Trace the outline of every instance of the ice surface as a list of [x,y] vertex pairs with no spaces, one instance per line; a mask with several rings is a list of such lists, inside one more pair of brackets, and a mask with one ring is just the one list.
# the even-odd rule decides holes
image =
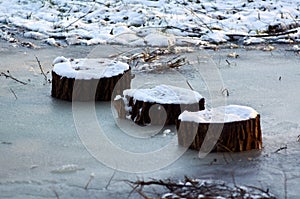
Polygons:
[[[223,96],[218,86],[215,91],[206,87],[200,75],[211,77],[210,68],[217,67],[225,86],[229,91],[230,95],[226,97],[226,103],[231,104],[237,104],[252,107],[260,113],[264,145],[262,151],[254,151],[239,153],[232,153],[210,154],[203,159],[198,159],[198,152],[189,150],[178,159],[168,166],[152,172],[135,174],[127,173],[107,167],[93,157],[78,137],[73,117],[71,103],[54,99],[50,95],[50,85],[43,85],[44,77],[40,75],[35,56],[39,58],[45,71],[51,71],[53,61],[57,56],[74,57],[85,57],[94,49],[89,46],[71,46],[67,48],[49,48],[36,50],[24,48],[14,48],[11,43],[2,42],[0,46],[1,73],[10,70],[11,74],[21,80],[32,80],[26,85],[21,85],[11,80],[0,76],[0,106],[2,113],[0,117],[0,198],[27,199],[46,198],[124,198],[129,197],[135,199],[141,198],[136,192],[132,193],[132,187],[128,186],[124,179],[128,179],[134,181],[140,179],[184,179],[184,175],[206,180],[215,179],[240,185],[252,185],[274,193],[277,198],[298,198],[300,182],[299,170],[300,160],[300,146],[297,140],[300,130],[299,113],[300,101],[299,89],[300,85],[300,60],[297,53],[286,51],[290,47],[278,46],[271,52],[267,52],[238,49],[224,49],[217,51],[206,51],[197,49],[186,58],[194,62],[199,56],[200,64],[194,64],[192,68],[185,66],[175,71],[182,73],[179,77],[168,71],[161,73],[138,73],[132,82],[133,88],[152,86],[163,83],[165,85],[167,80],[177,86],[186,85],[186,77],[196,91],[202,94],[207,101],[207,105],[212,104],[213,99],[209,94],[215,92],[217,96]],[[139,153],[144,153],[162,148],[177,136],[163,136],[162,132],[146,139],[133,139],[118,127],[111,113],[110,103],[99,103],[96,107],[96,111],[99,122],[109,140],[122,149]],[[109,55],[131,50],[125,47],[107,46],[99,46],[100,57],[109,57]],[[54,170],[70,164],[75,164],[84,169],[68,173],[50,173]],[[90,178],[92,172],[96,174],[87,189],[83,189]],[[127,120],[123,123],[135,132],[134,125]],[[236,58],[228,58],[227,54],[235,52],[240,56]],[[275,153],[279,148],[284,146],[288,148]],[[89,127],[90,121],[82,120]],[[160,165],[153,157],[153,164]],[[159,157],[164,157],[167,153],[161,153]],[[226,60],[236,64],[228,65]],[[17,99],[13,96],[12,90],[16,93]],[[215,79],[210,79],[206,80],[215,83]],[[173,131],[169,134],[176,132],[170,127],[166,127]],[[131,167],[136,167],[134,162]]]
[[195,112],[185,111],[181,114],[180,113],[179,118],[181,121],[185,121],[199,123],[223,123],[247,120],[253,118],[257,117],[258,114],[253,108],[245,106],[235,105],[226,105],[228,106],[223,106],[204,110]]
[[64,57],[61,56],[54,59],[53,64],[54,65],[53,70],[55,73],[63,77],[81,79],[99,79],[105,77],[107,78],[119,75],[119,74],[123,74],[125,71],[129,69],[129,65],[125,63],[118,61],[113,61],[109,59],[68,59]]
[[203,98],[198,92],[183,88],[167,85],[158,85],[153,88],[147,89],[128,89],[123,92],[123,95],[126,96],[132,97],[136,100],[147,102],[157,103],[164,104],[190,104],[199,103],[199,101]]

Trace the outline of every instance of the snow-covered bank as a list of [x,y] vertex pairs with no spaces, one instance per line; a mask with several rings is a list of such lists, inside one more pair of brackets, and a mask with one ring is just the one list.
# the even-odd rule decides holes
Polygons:
[[137,46],[203,45],[233,41],[243,44],[248,44],[268,42],[295,43],[300,42],[299,16],[300,2],[289,0],[277,1],[269,0],[249,1],[241,0],[237,1],[205,0],[147,0],[143,1],[129,0],[118,1],[114,0],[107,1],[101,0],[25,0],[13,0],[9,1],[0,1],[0,38],[13,42],[17,42],[17,35],[24,39],[29,38],[42,41],[50,45],[58,46],[75,45],[114,44]]

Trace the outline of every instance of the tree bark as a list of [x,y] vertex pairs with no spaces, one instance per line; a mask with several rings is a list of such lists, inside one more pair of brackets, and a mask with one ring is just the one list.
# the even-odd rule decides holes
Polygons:
[[[128,104],[124,103],[124,99],[115,100],[114,104],[120,118],[124,118],[129,114],[131,119],[137,124],[142,125],[152,124],[155,125],[169,125],[176,124],[179,115],[185,110],[191,111],[195,111],[204,110],[204,105],[205,101],[204,98],[200,99],[198,103],[190,104],[163,104],[147,102],[142,101],[134,99],[133,97],[125,96],[126,100]],[[127,108],[130,111],[126,111]]]
[[59,75],[52,71],[52,85],[51,96],[60,99],[70,101],[93,101],[91,100],[100,101],[109,101],[117,95],[122,94],[123,90],[130,88],[131,82],[131,70],[129,69],[122,74],[108,78],[92,79],[88,80],[71,78],[63,77]]
[[183,146],[191,149],[200,150],[206,136],[211,136],[207,133],[213,132],[215,128],[215,130],[221,130],[221,134],[217,142],[213,148],[212,152],[238,152],[250,150],[255,149],[262,149],[262,135],[260,123],[260,115],[256,115],[258,117],[250,119],[241,121],[230,122],[222,124],[218,123],[200,123],[181,121],[179,119],[176,125],[178,136],[178,143]]

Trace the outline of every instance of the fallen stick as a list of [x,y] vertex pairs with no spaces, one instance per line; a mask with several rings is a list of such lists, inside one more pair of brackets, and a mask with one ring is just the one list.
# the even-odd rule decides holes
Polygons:
[[43,75],[46,82],[47,82],[47,78],[48,80],[47,76],[42,67],[40,61],[36,55],[35,57],[36,59],[40,70],[42,75]]
[[16,100],[18,99],[16,94],[10,87],[10,90],[14,96]]
[[299,31],[297,30],[289,30],[289,31],[277,33],[271,34],[259,34],[255,35],[243,34],[226,34],[226,36],[231,37],[254,37],[258,38],[265,37],[273,37],[285,35],[297,33]]
[[1,71],[0,76],[5,76],[3,77],[9,78],[15,81],[24,85],[27,85],[27,83],[16,78],[11,75],[9,71],[6,72],[8,73],[2,72]]
[[285,147],[281,147],[275,151],[274,152],[274,153],[278,153],[279,151],[287,149],[287,146],[283,146]]

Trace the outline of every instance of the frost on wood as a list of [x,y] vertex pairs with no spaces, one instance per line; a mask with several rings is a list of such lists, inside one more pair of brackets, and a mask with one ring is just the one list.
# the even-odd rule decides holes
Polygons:
[[[216,139],[218,140],[212,151],[215,152],[237,152],[255,149],[262,149],[262,136],[260,124],[260,115],[253,109],[249,107],[234,105],[228,105],[230,106],[220,107],[211,110],[207,110],[196,112],[185,112],[180,115],[176,126],[178,133],[178,141],[181,146],[192,148],[190,149],[200,150],[205,138],[206,139]],[[216,133],[220,131],[220,136],[215,138]]]
[[153,88],[147,89],[128,89],[123,91],[123,96],[118,95],[115,99],[114,104],[120,118],[129,118],[139,125],[154,124],[164,124],[166,125],[175,124],[177,120],[179,115],[185,110],[196,111],[200,110],[204,110],[204,98],[198,93],[194,91],[177,87],[166,85],[160,85]]
[[52,71],[52,88],[51,95],[56,98],[70,101],[74,100],[79,101],[89,101],[93,100],[100,101],[108,101],[114,98],[115,95],[122,93],[123,90],[130,88],[131,80],[131,73],[130,68],[127,64],[106,59],[69,59],[62,57],[58,57],[53,62],[54,67]]

